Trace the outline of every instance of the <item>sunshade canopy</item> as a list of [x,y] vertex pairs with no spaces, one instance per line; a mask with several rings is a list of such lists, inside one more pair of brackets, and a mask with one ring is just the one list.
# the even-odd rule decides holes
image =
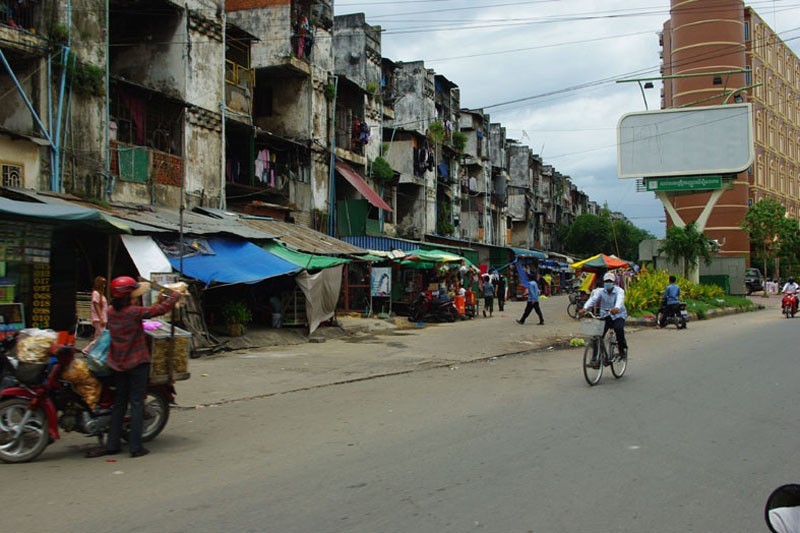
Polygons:
[[547,259],[547,255],[542,252],[534,250],[529,250],[513,247],[509,248],[514,252],[515,256],[520,257],[528,257],[543,260]]
[[[220,238],[209,238],[208,243],[214,254],[201,254],[183,258],[183,274],[189,277],[203,281],[208,285],[213,283],[228,284],[244,283],[248,284],[283,275],[293,274],[300,271],[300,267],[249,242]],[[172,256],[169,260],[175,269],[180,271],[181,265],[181,258]]]
[[627,261],[614,257],[606,255],[601,253],[579,262],[574,263],[570,265],[570,268],[576,270],[580,269],[587,270],[612,269],[629,267],[630,265]]
[[406,261],[421,261],[431,263],[447,263],[464,261],[468,266],[472,266],[471,262],[465,258],[456,254],[439,250],[429,250],[417,249],[406,252]]
[[273,241],[264,243],[262,247],[267,251],[303,269],[310,270],[320,270],[351,262],[350,260],[341,258],[319,255],[309,254],[293,250],[278,242]]

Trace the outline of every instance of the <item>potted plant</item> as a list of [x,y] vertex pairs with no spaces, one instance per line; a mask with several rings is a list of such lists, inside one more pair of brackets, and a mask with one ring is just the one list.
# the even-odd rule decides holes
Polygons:
[[252,316],[251,312],[245,303],[241,301],[230,301],[223,306],[222,313],[230,336],[240,336],[244,334],[246,327],[252,320]]

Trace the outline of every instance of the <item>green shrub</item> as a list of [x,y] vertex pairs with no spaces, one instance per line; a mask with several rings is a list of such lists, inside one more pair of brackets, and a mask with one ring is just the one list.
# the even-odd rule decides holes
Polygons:
[[[652,272],[643,270],[631,283],[626,291],[625,301],[627,309],[634,315],[645,314],[649,312],[655,314],[660,307],[664,290],[669,283],[669,272],[662,270]],[[677,276],[677,283],[681,290],[681,299],[686,300],[695,300],[704,301],[715,307],[724,306],[714,300],[724,297],[723,289],[715,285],[707,285],[695,284],[682,277]]]
[[372,168],[372,174],[375,179],[381,182],[390,182],[394,177],[394,172],[391,166],[385,158],[379,156],[373,161]]

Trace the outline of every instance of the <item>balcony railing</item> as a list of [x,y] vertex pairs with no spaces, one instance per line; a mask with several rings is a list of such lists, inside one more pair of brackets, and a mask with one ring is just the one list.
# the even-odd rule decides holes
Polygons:
[[151,181],[156,184],[180,186],[183,174],[183,159],[179,156],[156,150],[146,147],[111,141],[111,174],[125,181],[137,183],[147,183]]
[[252,115],[252,92],[253,70],[229,60],[226,60],[226,107],[230,110],[249,117]]

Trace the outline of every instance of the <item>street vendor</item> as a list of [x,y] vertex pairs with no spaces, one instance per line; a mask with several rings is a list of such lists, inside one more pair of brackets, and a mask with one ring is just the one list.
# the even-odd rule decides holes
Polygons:
[[128,437],[130,457],[134,458],[144,456],[150,452],[142,446],[142,439],[144,416],[144,402],[149,378],[151,358],[141,320],[165,314],[177,304],[181,296],[179,292],[171,291],[165,300],[148,307],[137,305],[140,297],[150,289],[150,283],[138,282],[127,275],[113,279],[110,286],[112,299],[107,326],[111,336],[111,342],[107,360],[108,366],[112,369],[117,391],[113,407],[110,429],[105,448],[95,448],[86,453],[86,457],[97,457],[121,453],[121,436],[124,417],[130,402],[130,429]]

